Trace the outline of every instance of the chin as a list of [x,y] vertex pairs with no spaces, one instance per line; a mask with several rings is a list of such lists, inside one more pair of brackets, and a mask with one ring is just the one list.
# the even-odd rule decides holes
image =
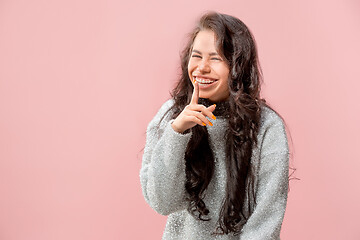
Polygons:
[[199,98],[204,98],[208,99],[212,96],[204,95],[199,95]]

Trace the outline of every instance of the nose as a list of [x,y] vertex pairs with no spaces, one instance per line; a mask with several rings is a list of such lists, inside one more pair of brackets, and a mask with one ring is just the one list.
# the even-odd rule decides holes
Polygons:
[[202,59],[202,60],[203,61],[199,62],[198,69],[200,72],[210,72],[210,67],[207,60],[206,59]]

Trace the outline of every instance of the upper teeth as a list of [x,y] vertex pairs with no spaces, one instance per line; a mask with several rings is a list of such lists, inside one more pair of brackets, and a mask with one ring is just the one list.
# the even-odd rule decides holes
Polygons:
[[197,82],[202,83],[211,83],[215,81],[213,80],[206,79],[195,77]]

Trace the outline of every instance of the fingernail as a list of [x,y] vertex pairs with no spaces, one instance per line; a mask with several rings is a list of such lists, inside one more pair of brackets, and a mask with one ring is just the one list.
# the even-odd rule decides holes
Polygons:
[[216,108],[216,104],[212,104],[215,106]]
[[205,125],[207,124],[203,123],[202,122],[203,126],[207,126]]
[[214,126],[213,125],[210,121],[209,124],[210,126]]
[[215,120],[216,120],[216,118],[213,114],[212,118]]

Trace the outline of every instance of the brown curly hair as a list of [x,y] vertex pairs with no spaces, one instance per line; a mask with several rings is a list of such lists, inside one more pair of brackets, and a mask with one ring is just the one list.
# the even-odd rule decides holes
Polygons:
[[[262,105],[276,111],[266,103],[265,99],[260,98],[260,88],[262,81],[262,75],[257,53],[256,43],[250,31],[242,21],[232,16],[215,12],[209,12],[202,16],[195,29],[191,32],[189,41],[182,52],[181,61],[182,74],[171,94],[175,104],[167,111],[172,111],[171,119],[175,119],[190,102],[193,90],[193,86],[188,74],[188,64],[193,43],[198,33],[203,30],[210,30],[214,32],[216,37],[216,45],[218,52],[228,64],[230,70],[228,84],[230,95],[227,101],[229,107],[227,120],[229,124],[226,134],[226,167],[227,179],[232,179],[226,183],[226,197],[223,203],[218,221],[219,225],[213,234],[227,234],[231,232],[235,235],[239,234],[243,226],[251,214],[251,205],[256,204],[254,183],[255,173],[251,163],[251,159],[253,146],[257,144],[257,136],[259,129]],[[208,215],[209,211],[203,200],[203,195],[210,182],[214,172],[214,157],[209,144],[207,128],[197,125],[191,129],[192,136],[187,146],[185,155],[186,165],[186,180],[185,187],[188,194],[188,211],[199,220],[208,221],[202,217]],[[245,193],[248,193],[249,205],[244,207]],[[243,208],[247,207],[248,211],[244,212]]]

